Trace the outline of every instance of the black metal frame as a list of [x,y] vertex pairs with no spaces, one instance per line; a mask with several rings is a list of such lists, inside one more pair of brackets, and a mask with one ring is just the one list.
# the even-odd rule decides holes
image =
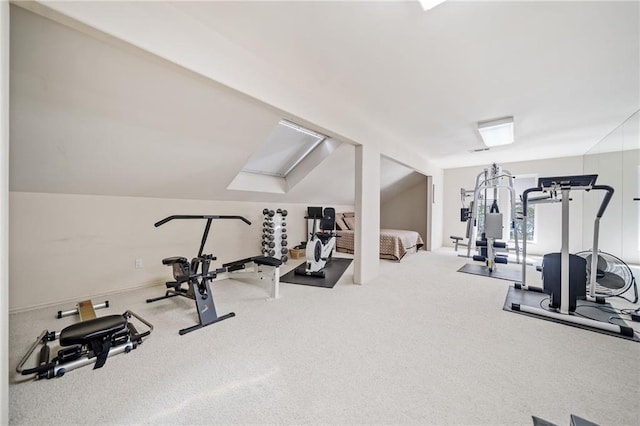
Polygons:
[[[218,317],[211,289],[211,281],[216,278],[218,273],[226,272],[226,268],[209,270],[211,262],[217,259],[211,254],[202,254],[214,219],[238,219],[251,226],[250,221],[241,216],[201,215],[171,215],[154,224],[154,226],[158,227],[174,219],[204,219],[206,223],[197,256],[193,258],[190,264],[188,280],[171,282],[165,283],[169,287],[164,296],[147,299],[145,302],[149,303],[177,296],[182,296],[195,301],[199,319],[199,323],[193,326],[181,329],[178,334],[182,335],[235,316],[234,311]],[[188,282],[188,288],[181,288],[184,282]]]

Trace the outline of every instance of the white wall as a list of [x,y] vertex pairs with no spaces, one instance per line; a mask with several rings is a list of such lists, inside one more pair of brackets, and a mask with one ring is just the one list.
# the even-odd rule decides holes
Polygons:
[[[238,220],[214,220],[205,252],[217,256],[216,266],[230,261],[260,254],[263,207],[288,209],[287,226],[290,243],[306,240],[305,204],[272,204],[245,202],[230,202],[58,194],[10,192],[10,292],[9,307],[12,311],[61,302],[73,301],[117,291],[162,283],[171,277],[171,270],[161,264],[162,258],[173,256],[192,257],[196,255],[205,224],[205,220],[175,220],[157,228],[152,225],[164,217],[174,214],[208,214],[244,216],[252,222],[251,227]],[[354,205],[335,206],[338,211],[353,211]],[[134,269],[136,258],[143,259],[143,269]]]
[[[466,224],[459,220],[460,216],[459,212],[461,207],[460,188],[473,189],[477,174],[481,173],[484,167],[467,167],[463,168],[445,170],[444,175],[443,244],[447,246],[454,246],[449,237],[455,235],[464,237]],[[527,251],[531,254],[542,254],[559,251],[561,247],[561,207],[559,203],[538,205],[536,209],[536,218],[537,238],[536,243],[527,243]],[[577,175],[582,174],[583,165],[582,157],[567,157],[555,159],[510,163],[502,164],[503,168],[511,171],[514,176],[536,174],[540,177],[549,176]],[[589,248],[591,243],[583,241],[582,202],[583,198],[581,192],[575,192],[570,195],[573,200],[570,205],[570,251],[575,252]],[[505,228],[505,240],[509,230]]]
[[424,176],[421,182],[397,194],[393,197],[382,202],[380,208],[380,227],[388,229],[403,229],[412,230],[418,232],[426,243],[427,209],[427,180]]
[[0,320],[0,424],[8,424],[8,331],[8,323],[7,319],[9,306],[8,298],[9,294],[9,282],[8,261],[9,253],[8,238],[9,228],[8,209],[9,189],[8,178],[9,161],[8,157],[9,151],[9,60],[10,53],[9,40],[10,13],[8,1],[2,0],[0,4]]
[[[599,174],[597,184],[613,186],[614,194],[601,220],[598,246],[600,250],[613,254],[628,263],[640,264],[639,237],[639,203],[632,200],[639,196],[640,156],[640,150],[628,150],[630,151],[610,152],[584,156],[585,173],[594,173]],[[588,241],[590,248],[593,237],[594,220],[605,193],[599,190],[598,193],[585,197],[585,205],[583,230],[585,237],[585,245]]]

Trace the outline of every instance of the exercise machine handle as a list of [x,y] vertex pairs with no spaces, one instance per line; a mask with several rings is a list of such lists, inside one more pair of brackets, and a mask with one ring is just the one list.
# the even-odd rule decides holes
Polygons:
[[603,190],[607,191],[596,216],[597,218],[601,218],[603,215],[614,193],[614,189],[608,185],[594,185],[591,189],[599,190]]
[[155,223],[154,226],[158,227],[172,220],[177,219],[237,219],[241,220],[247,224],[252,225],[250,221],[242,216],[217,215],[173,215],[165,218]]
[[534,188],[529,188],[523,191],[522,195],[523,205],[523,214],[526,215],[527,210],[528,198],[528,194],[532,192],[539,192],[544,191],[539,187],[532,187]]

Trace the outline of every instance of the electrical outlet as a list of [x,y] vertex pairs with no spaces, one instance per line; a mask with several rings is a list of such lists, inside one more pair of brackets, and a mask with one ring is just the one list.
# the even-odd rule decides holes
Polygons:
[[140,269],[143,268],[143,259],[139,258],[135,259],[135,267],[136,269]]

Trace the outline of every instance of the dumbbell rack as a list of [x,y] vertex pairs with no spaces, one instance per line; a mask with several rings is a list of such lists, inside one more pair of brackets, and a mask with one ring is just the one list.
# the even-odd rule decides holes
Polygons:
[[263,256],[272,257],[280,260],[284,263],[288,261],[287,237],[287,233],[285,217],[287,216],[287,210],[277,209],[276,211],[264,208],[263,213],[264,218],[263,225],[262,242],[261,242]]

